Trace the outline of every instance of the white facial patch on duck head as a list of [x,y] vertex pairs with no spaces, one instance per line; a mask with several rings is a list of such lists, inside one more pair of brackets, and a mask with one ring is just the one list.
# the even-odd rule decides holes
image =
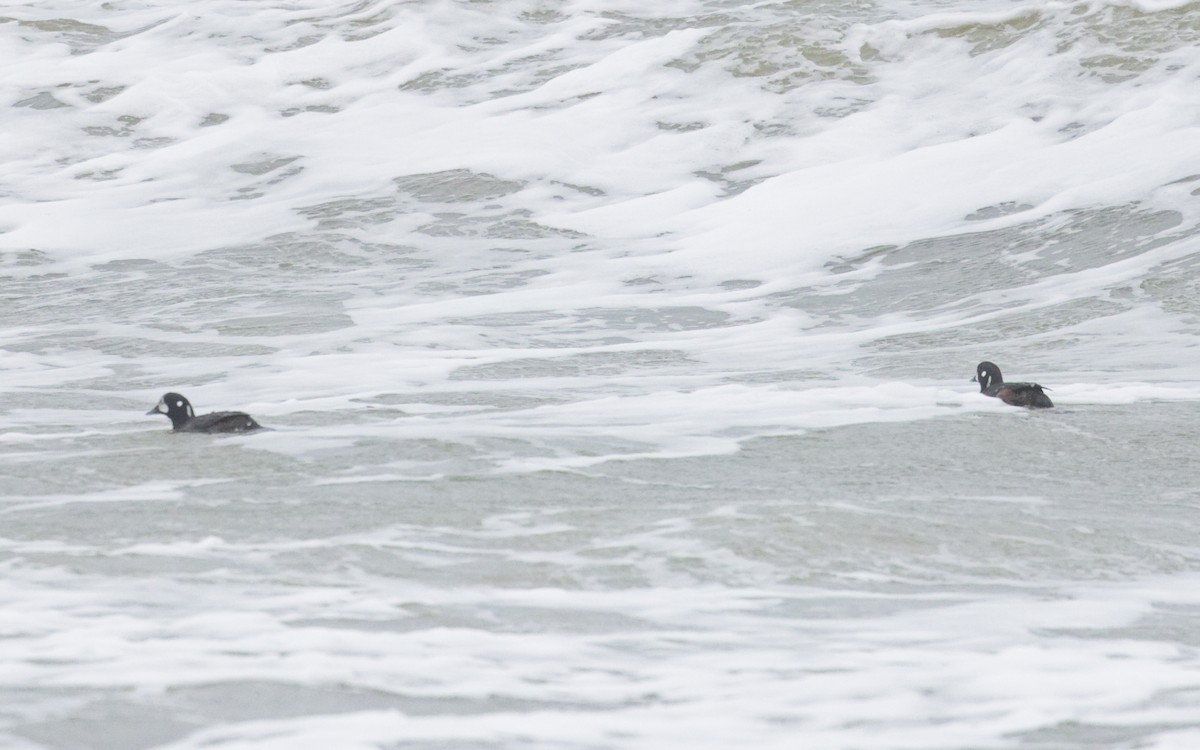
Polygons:
[[164,398],[163,400],[161,397],[154,410],[163,414],[167,414],[169,410]]

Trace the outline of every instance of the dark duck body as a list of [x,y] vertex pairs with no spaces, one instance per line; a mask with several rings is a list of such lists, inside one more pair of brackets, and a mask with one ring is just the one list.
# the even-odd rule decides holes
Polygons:
[[240,412],[217,412],[196,416],[190,402],[182,395],[175,393],[166,393],[154,408],[146,415],[165,414],[171,421],[175,432],[221,433],[239,433],[265,429],[246,413]]
[[1008,404],[1032,408],[1050,408],[1055,406],[1045,393],[1042,386],[1036,383],[1014,382],[1005,382],[999,368],[991,362],[983,361],[977,367],[977,375],[971,380],[979,382],[981,391],[984,395],[998,398]]

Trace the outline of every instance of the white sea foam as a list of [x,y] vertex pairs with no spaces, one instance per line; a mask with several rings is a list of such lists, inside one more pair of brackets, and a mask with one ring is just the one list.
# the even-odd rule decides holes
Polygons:
[[[1193,747],[1197,740],[1195,469],[1199,397],[1200,56],[1193,1],[770,3],[707,2],[274,3],[246,1],[70,3],[36,0],[0,14],[0,429],[0,746],[18,748],[693,748]],[[273,431],[235,436],[172,434],[166,419],[143,414],[167,391],[185,393],[199,412],[244,409]],[[985,358],[1012,380],[1043,383],[1059,408],[1028,412],[983,396],[968,378]]]

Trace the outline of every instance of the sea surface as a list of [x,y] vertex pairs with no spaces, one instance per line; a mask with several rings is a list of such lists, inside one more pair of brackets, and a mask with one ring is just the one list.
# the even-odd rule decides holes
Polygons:
[[[0,750],[1196,750],[1200,745],[1200,3],[1171,0],[438,0],[326,2],[311,0],[15,0],[0,8]],[[166,391],[184,393],[199,411],[246,410],[272,430],[233,437],[175,433],[149,410]],[[1057,408],[1034,412],[984,397],[970,380],[981,359],[1048,388]]]

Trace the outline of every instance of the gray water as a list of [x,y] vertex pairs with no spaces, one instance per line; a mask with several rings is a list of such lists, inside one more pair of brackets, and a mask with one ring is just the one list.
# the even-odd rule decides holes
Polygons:
[[[1200,498],[1190,457],[1196,434],[1195,405],[1145,403],[1015,414],[988,413],[918,422],[859,425],[749,441],[737,454],[696,459],[613,461],[586,471],[490,476],[464,473],[436,480],[313,486],[313,477],[348,470],[344,455],[297,461],[217,438],[140,430],[104,447],[81,440],[58,483],[122,486],[138,478],[137,489],[74,495],[35,475],[14,478],[42,492],[3,507],[10,648],[4,659],[39,677],[41,688],[7,687],[2,715],[13,736],[54,748],[152,747],[203,728],[244,722],[383,711],[412,717],[525,716],[531,724],[569,722],[571,716],[610,716],[614,727],[641,725],[631,712],[666,712],[680,704],[737,701],[743,680],[759,683],[748,692],[778,691],[768,719],[749,709],[745,720],[810,732],[813,707],[828,702],[830,731],[903,738],[907,727],[961,723],[960,711],[975,699],[957,660],[985,663],[971,680],[1005,682],[1010,656],[994,652],[997,626],[1013,607],[1033,622],[1023,648],[1096,657],[1101,681],[1121,659],[1146,660],[1139,649],[1170,650],[1176,670],[1195,671],[1197,601],[1138,587],[1136,613],[1115,625],[1102,612],[1132,606],[1123,584],[1193,577],[1198,557],[1192,523]],[[1010,740],[1027,747],[1132,747],[1165,731],[1197,727],[1178,713],[1190,711],[1198,692],[1189,688],[1144,692],[1136,710],[1170,709],[1165,720],[1095,718],[1028,725]],[[855,718],[853,706],[908,692],[954,696],[907,718]],[[1063,623],[1041,609],[1089,598],[1079,591],[1104,587],[1092,614]],[[1027,665],[1023,690],[1051,697],[1056,665]],[[395,664],[387,655],[372,675],[363,650],[414,639]],[[464,464],[452,446],[414,444],[406,452]],[[685,689],[695,671],[722,688],[712,696]],[[479,746],[541,743],[517,731]],[[625,742],[601,733],[583,747]],[[841,696],[838,683],[852,677],[863,684]],[[472,644],[485,633],[513,645]],[[334,664],[309,664],[316,647]],[[412,746],[462,746],[427,739]]]
[[[0,182],[0,750],[388,750],[447,749],[1192,750],[1200,746],[1200,478],[1194,459],[1200,403],[1200,272],[1195,3],[836,2],[756,4],[692,1],[643,8],[602,3],[238,3],[70,5],[48,0],[6,9],[0,24],[0,112],[5,113]],[[271,430],[244,436],[177,434],[149,410],[167,390],[187,394],[199,412],[244,409]],[[1033,412],[986,399],[968,379],[983,359],[1048,387],[1057,408]]]

